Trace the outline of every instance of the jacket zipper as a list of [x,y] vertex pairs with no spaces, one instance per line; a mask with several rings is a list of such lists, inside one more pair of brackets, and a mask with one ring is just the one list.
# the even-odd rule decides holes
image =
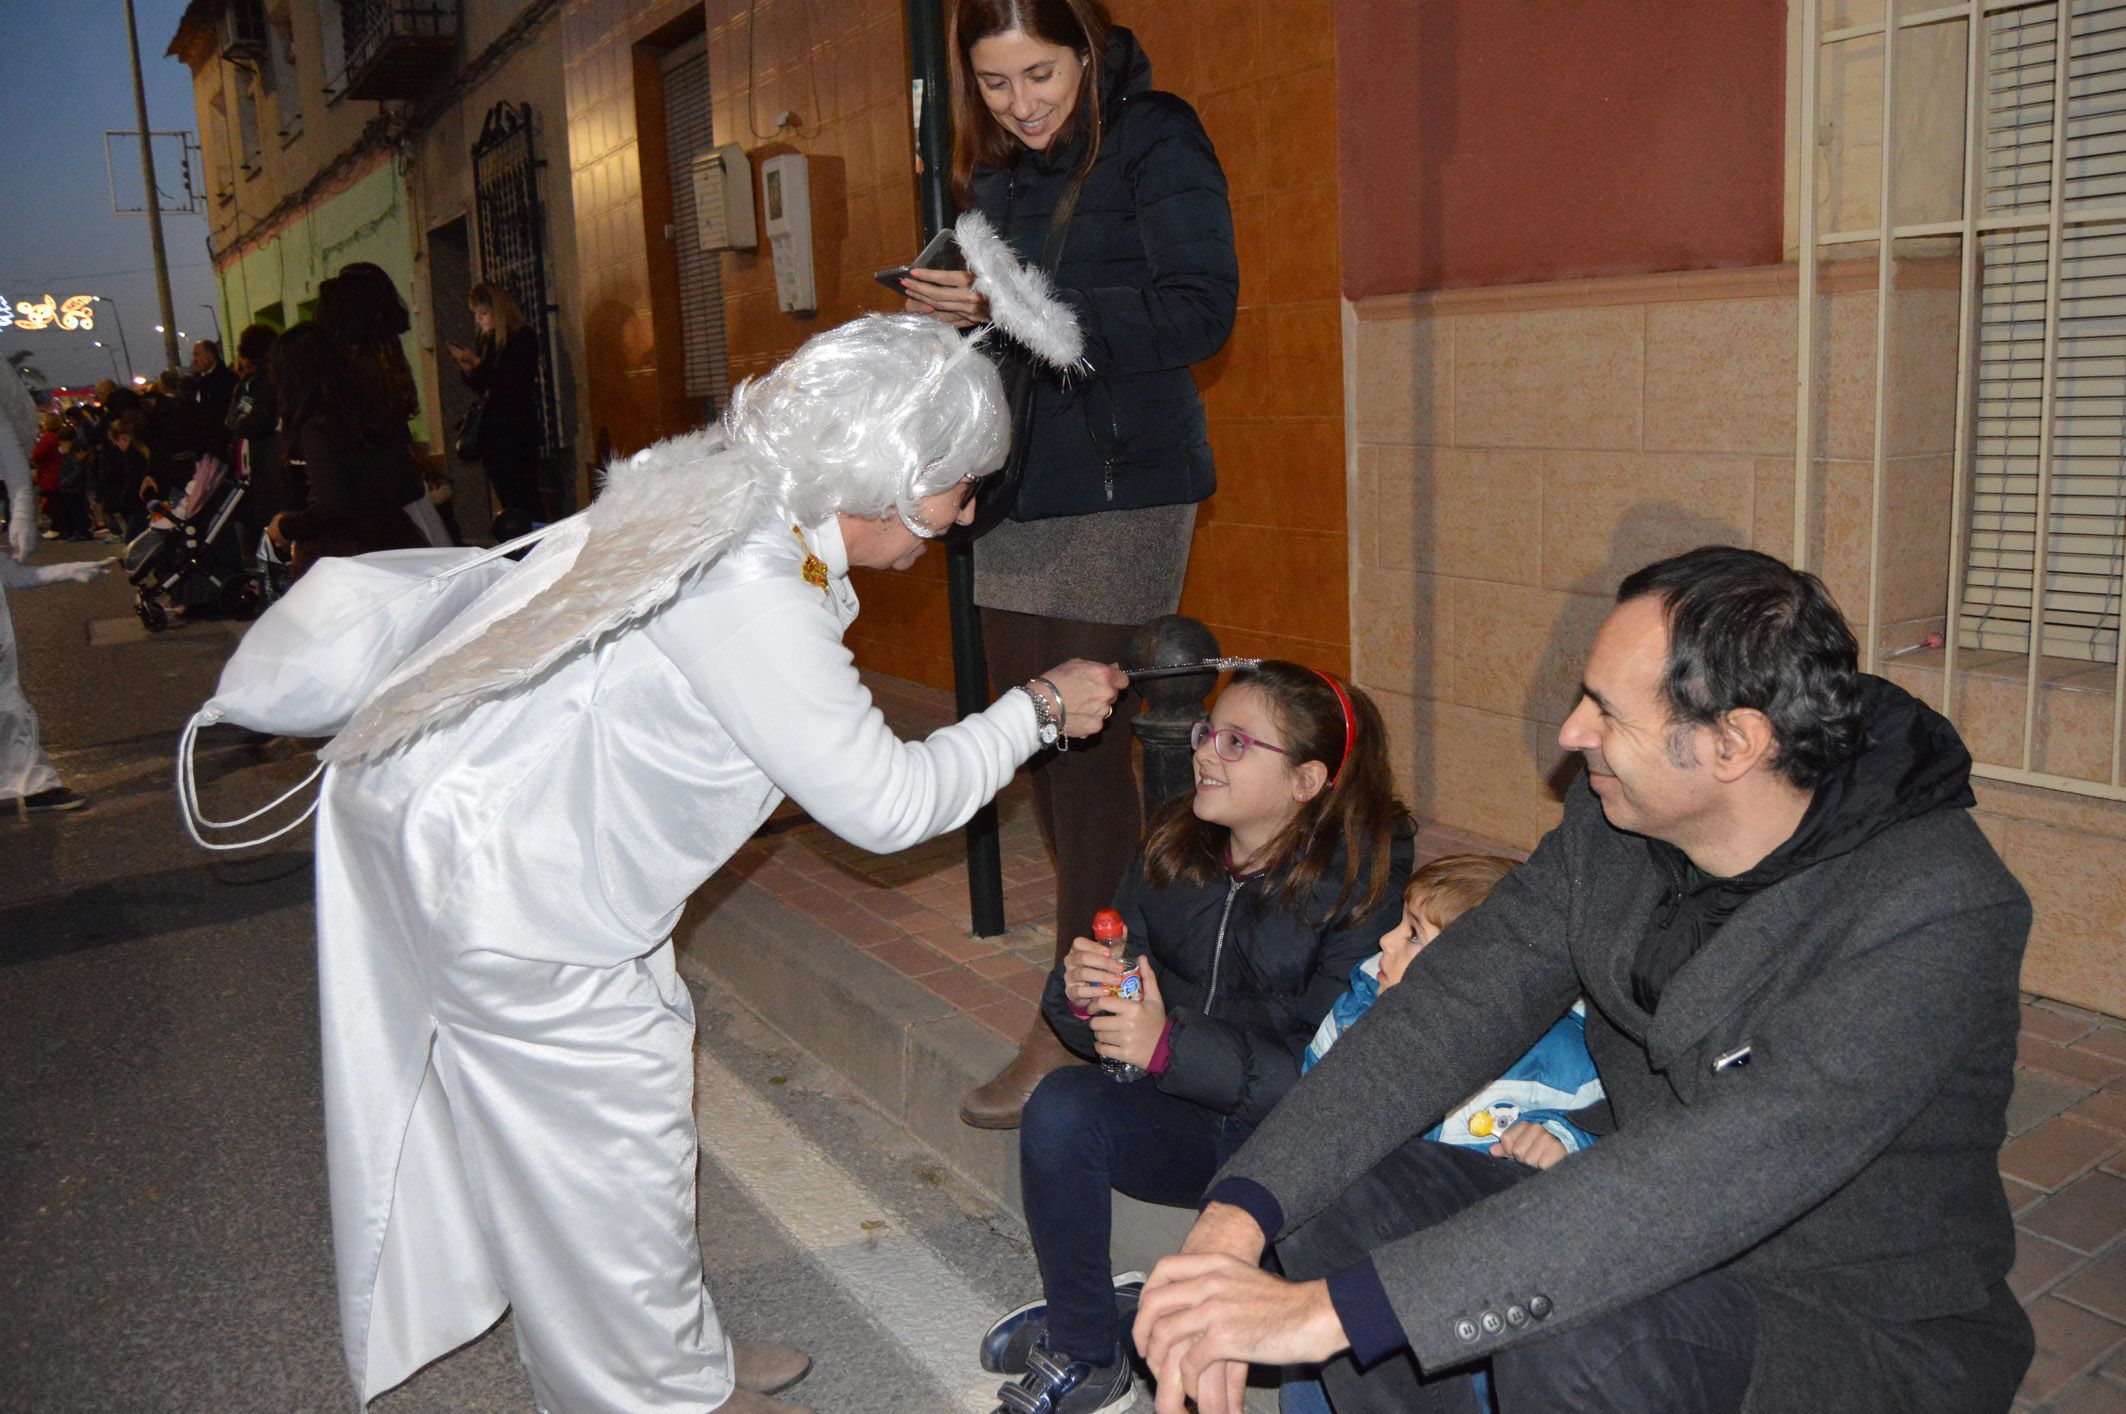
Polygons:
[[1226,941],[1230,915],[1239,891],[1248,882],[1244,879],[1229,880],[1228,892],[1224,903],[1214,946],[1213,967],[1202,1010],[1204,1015],[1211,1016],[1220,973],[1223,949]]

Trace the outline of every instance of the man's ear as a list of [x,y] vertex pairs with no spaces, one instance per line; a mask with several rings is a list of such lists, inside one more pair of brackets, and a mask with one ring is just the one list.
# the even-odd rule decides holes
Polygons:
[[1328,775],[1326,766],[1321,761],[1308,761],[1292,770],[1294,799],[1303,804],[1315,798],[1327,785]]
[[1768,767],[1777,755],[1776,744],[1770,722],[1762,711],[1752,708],[1735,708],[1722,715],[1713,725],[1714,747],[1711,764],[1716,778],[1724,783],[1736,781],[1758,767]]

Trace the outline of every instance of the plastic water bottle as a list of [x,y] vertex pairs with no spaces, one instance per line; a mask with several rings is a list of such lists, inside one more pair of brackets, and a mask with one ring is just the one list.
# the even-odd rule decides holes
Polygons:
[[[1142,982],[1136,970],[1142,953],[1129,937],[1124,919],[1115,909],[1103,909],[1096,913],[1093,923],[1093,937],[1115,955],[1119,943],[1119,955],[1127,969],[1117,983],[1106,989],[1108,995],[1133,1004],[1141,1000]],[[1147,1072],[1141,1067],[1111,1057],[1102,1059],[1102,1066],[1109,1079],[1118,1082],[1130,1082],[1142,1078]]]

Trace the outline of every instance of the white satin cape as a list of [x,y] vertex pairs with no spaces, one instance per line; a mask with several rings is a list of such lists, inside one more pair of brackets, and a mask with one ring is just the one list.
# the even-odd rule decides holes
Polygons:
[[[961,825],[1038,748],[1033,707],[1021,692],[916,744],[897,741],[862,685],[840,637],[858,608],[833,520],[804,534],[830,573],[824,590],[803,578],[804,547],[787,525],[756,529],[652,617],[386,756],[336,764],[326,774],[317,832],[320,975],[331,1202],[346,1361],[364,1404],[514,1309],[520,1351],[542,1406],[553,1411],[708,1409],[729,1397],[728,1349],[703,1286],[695,1229],[691,1003],[674,973],[670,934],[683,904],[788,795],[836,833],[875,852],[897,851]],[[439,656],[556,580],[584,541],[567,523],[431,646]]]

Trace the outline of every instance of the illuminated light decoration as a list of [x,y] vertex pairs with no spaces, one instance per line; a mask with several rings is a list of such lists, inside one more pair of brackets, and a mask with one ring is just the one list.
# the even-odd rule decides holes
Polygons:
[[0,329],[11,327],[27,331],[36,331],[54,327],[68,331],[90,331],[95,327],[92,295],[73,295],[60,302],[47,292],[41,301],[11,301],[0,295]]

